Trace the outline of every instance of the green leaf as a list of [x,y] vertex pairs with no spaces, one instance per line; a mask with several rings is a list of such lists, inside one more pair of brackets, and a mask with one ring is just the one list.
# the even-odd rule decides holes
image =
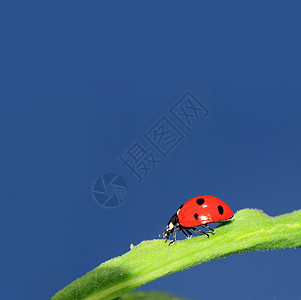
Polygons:
[[54,295],[53,300],[82,299],[88,300],[107,299],[113,299],[146,283],[172,273],[186,269],[211,260],[238,253],[270,249],[301,247],[301,210],[275,217],[269,217],[261,211],[253,209],[245,209],[236,213],[235,219],[216,228],[215,233],[208,238],[201,236],[177,242],[170,246],[162,240],[144,241],[125,254],[105,262],[82,277],[76,280]]
[[121,297],[116,299],[121,300],[154,300],[152,299],[161,300],[188,300],[188,299],[176,297],[166,293],[154,291],[152,292],[144,292],[139,291],[135,292],[131,292],[121,296]]

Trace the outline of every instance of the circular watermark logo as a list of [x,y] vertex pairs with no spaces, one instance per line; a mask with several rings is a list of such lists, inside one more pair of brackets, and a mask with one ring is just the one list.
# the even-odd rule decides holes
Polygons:
[[98,177],[94,183],[93,188],[93,196],[96,202],[100,205],[107,208],[111,208],[119,206],[126,198],[128,193],[128,188],[126,180],[118,173],[105,173]]

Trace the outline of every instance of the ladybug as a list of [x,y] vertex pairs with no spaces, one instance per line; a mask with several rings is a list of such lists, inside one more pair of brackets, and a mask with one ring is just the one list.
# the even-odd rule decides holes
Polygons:
[[191,230],[206,235],[209,239],[209,234],[201,230],[196,229],[195,227],[200,226],[210,230],[210,233],[214,233],[214,229],[210,228],[207,224],[209,223],[218,222],[229,221],[234,219],[234,213],[227,204],[220,199],[213,196],[205,195],[192,198],[179,207],[176,213],[172,216],[165,229],[163,233],[158,236],[165,236],[167,242],[169,237],[173,232],[173,240],[169,244],[169,245],[173,244],[176,240],[176,232],[181,230],[187,238],[191,238],[192,236]]

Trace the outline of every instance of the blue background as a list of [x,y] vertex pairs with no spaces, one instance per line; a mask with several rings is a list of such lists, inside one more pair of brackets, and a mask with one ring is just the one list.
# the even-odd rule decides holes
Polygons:
[[[191,1],[184,3],[173,1],[145,3],[140,2],[73,2],[42,3],[38,2],[1,4],[0,14],[1,32],[0,148],[1,212],[0,224],[1,242],[1,299],[47,299],[66,285],[108,259],[128,251],[131,243],[136,245],[143,240],[157,238],[178,206],[193,196],[205,194],[216,195],[229,204],[234,211],[248,207],[261,209],[272,216],[300,209],[301,150],[300,35],[300,6],[297,1],[284,2],[274,1]],[[142,290],[161,290],[196,299],[297,299],[300,295],[300,249],[238,254],[157,280],[144,286]],[[119,158],[161,117],[168,114],[168,110],[186,91],[190,91],[210,109],[210,115],[193,124],[193,130],[190,134],[173,119],[185,137],[140,184],[121,165]],[[130,195],[122,205],[113,209],[102,208],[92,198],[92,186],[95,179],[105,172],[118,172],[128,181]]]

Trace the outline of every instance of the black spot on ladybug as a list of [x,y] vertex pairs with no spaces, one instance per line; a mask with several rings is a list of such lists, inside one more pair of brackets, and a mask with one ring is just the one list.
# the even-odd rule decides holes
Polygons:
[[198,200],[196,201],[198,205],[203,205],[204,203],[204,199],[202,198],[198,198],[200,199],[196,199]]
[[224,210],[222,206],[220,205],[219,204],[218,209],[219,212],[222,216],[223,214]]
[[196,220],[198,219],[199,215],[196,213],[195,212],[194,216]]

